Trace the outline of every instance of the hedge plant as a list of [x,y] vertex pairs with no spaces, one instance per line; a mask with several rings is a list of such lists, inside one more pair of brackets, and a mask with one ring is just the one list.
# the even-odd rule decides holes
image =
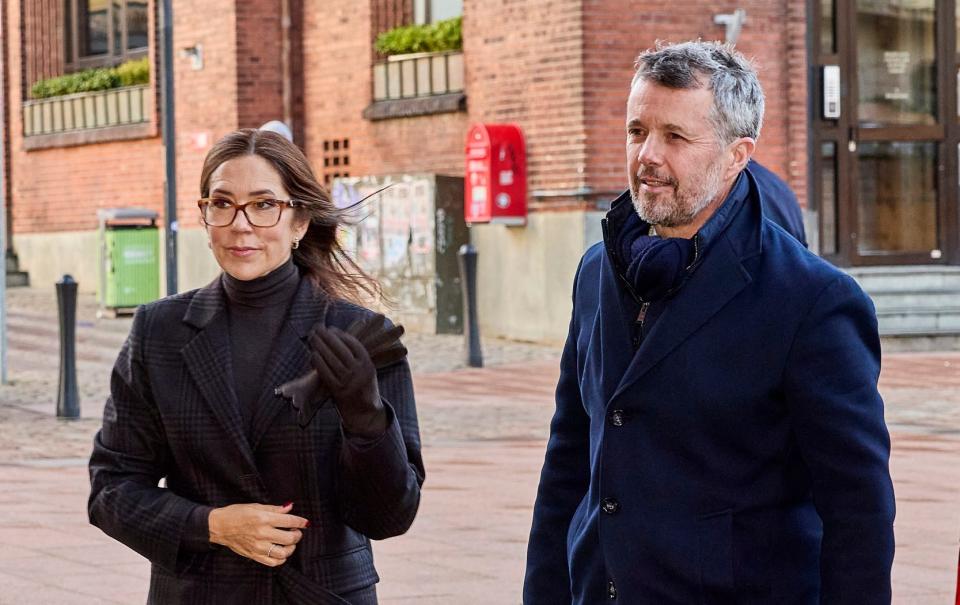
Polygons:
[[149,59],[145,57],[140,59],[128,61],[112,68],[96,68],[37,81],[31,88],[31,98],[40,99],[60,96],[84,92],[99,91],[149,83],[150,75]]
[[431,24],[402,26],[387,31],[379,34],[375,42],[375,49],[380,53],[386,55],[395,55],[424,52],[430,52],[453,51],[462,49],[462,17],[456,17]]

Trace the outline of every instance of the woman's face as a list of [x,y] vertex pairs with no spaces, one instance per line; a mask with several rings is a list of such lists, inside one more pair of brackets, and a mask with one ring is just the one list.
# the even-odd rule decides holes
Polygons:
[[[236,279],[251,280],[267,274],[287,261],[291,255],[293,242],[302,238],[308,228],[308,221],[299,217],[291,207],[284,206],[278,223],[271,227],[251,226],[243,212],[237,212],[232,224],[221,227],[206,226],[211,248],[218,263],[223,270]],[[231,202],[238,205],[265,200],[277,200],[288,201],[290,197],[277,170],[266,160],[256,155],[246,155],[226,161],[211,173],[208,197]]]

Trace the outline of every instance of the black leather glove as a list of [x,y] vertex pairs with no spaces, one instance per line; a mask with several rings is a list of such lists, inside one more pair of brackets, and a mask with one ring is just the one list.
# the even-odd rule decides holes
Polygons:
[[[353,336],[363,345],[376,369],[381,369],[402,361],[408,351],[399,340],[405,331],[401,324],[387,328],[387,319],[381,314],[376,314],[359,320],[347,327],[346,333]],[[297,422],[302,427],[306,427],[320,407],[331,398],[332,392],[328,384],[322,379],[315,368],[305,374],[278,387],[275,392],[289,400],[297,413]],[[311,342],[313,333],[320,328],[331,330],[319,324],[313,328],[308,336],[308,345],[315,350]]]
[[319,324],[312,329],[308,339],[311,349],[311,362],[321,382],[329,391],[339,412],[344,429],[351,434],[364,437],[374,437],[384,433],[387,416],[379,395],[376,368],[368,352],[357,338],[337,328],[328,328]]

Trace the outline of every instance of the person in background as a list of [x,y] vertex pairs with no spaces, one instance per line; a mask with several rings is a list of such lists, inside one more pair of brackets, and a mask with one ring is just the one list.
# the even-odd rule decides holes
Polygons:
[[796,195],[786,182],[773,172],[751,158],[746,167],[754,176],[761,194],[763,214],[799,241],[804,247],[808,247],[801,209]]

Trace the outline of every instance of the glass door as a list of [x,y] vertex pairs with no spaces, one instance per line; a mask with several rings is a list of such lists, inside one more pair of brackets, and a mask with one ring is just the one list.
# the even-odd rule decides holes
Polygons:
[[[816,5],[820,35],[815,55],[822,77],[815,91],[823,101],[814,121],[814,184],[820,227],[820,248],[823,255],[845,265],[945,263],[952,254],[957,228],[951,227],[957,199],[957,111],[947,112],[946,107],[956,107],[956,89],[960,82],[955,66],[957,52],[945,52],[956,45],[956,19],[937,19],[943,14],[954,14],[955,2],[928,0],[819,0]],[[830,112],[827,104],[836,96],[838,111]],[[838,86],[832,98],[830,86]],[[829,75],[832,68],[840,77]]]

